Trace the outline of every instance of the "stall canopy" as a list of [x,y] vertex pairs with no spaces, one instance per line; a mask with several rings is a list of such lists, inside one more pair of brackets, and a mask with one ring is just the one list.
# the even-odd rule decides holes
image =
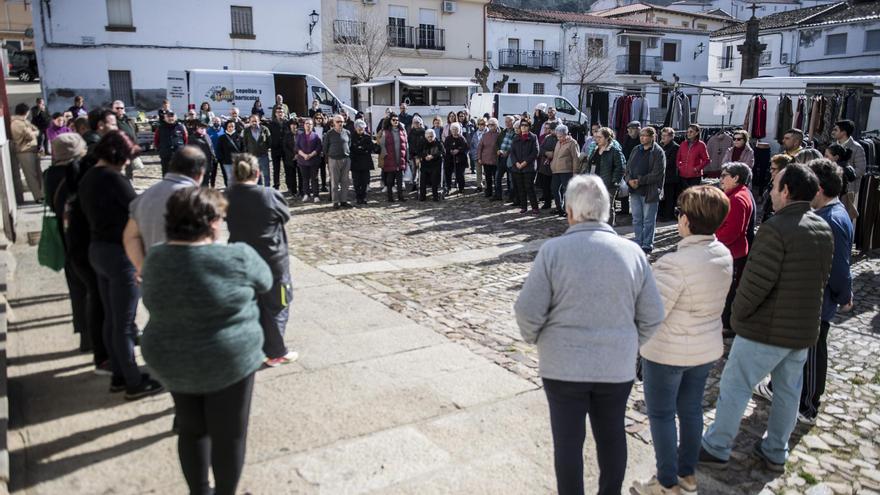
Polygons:
[[[430,87],[449,88],[458,87],[462,88],[473,87],[479,87],[479,84],[473,82],[465,78],[438,78],[416,77],[398,77],[397,79],[401,84],[412,87]],[[394,83],[395,79],[382,78],[378,78],[368,82],[356,84],[352,87],[365,88],[371,88]]]

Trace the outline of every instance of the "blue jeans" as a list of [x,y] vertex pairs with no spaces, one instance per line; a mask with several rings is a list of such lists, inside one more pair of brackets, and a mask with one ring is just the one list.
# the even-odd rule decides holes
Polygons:
[[263,185],[266,187],[271,187],[270,162],[270,158],[267,154],[263,156],[258,156],[257,159],[259,163],[260,173],[260,177],[258,183],[259,185]]
[[702,441],[702,447],[714,457],[724,460],[728,459],[745,410],[754,388],[769,373],[773,383],[773,398],[767,428],[767,434],[762,444],[762,452],[774,463],[784,464],[788,455],[788,441],[796,423],[803,380],[803,369],[807,356],[808,349],[792,349],[764,344],[737,336],[730,352],[728,360],[721,377],[719,397],[717,401],[715,422],[709,427]]
[[123,379],[128,389],[132,389],[140,385],[142,377],[137,364],[134,350],[136,333],[135,318],[140,291],[135,280],[135,269],[129,260],[121,244],[110,243],[99,241],[91,241],[89,248],[89,260],[96,274],[99,293],[104,311],[103,332],[103,340],[108,352],[114,380]]
[[634,232],[634,240],[642,249],[652,250],[653,246],[656,223],[656,218],[659,205],[659,202],[647,203],[643,195],[637,194],[630,192],[630,205],[632,216],[632,221]]
[[[683,477],[693,475],[698,461],[703,424],[702,402],[707,377],[715,362],[697,366],[685,367],[663,365],[643,358],[644,393],[654,446],[658,481],[667,488],[678,484],[678,475]],[[678,434],[676,426],[676,414],[682,431]]]
[[574,175],[571,173],[553,173],[551,180],[551,190],[555,200],[557,207],[561,212],[565,212],[565,193],[568,183]]

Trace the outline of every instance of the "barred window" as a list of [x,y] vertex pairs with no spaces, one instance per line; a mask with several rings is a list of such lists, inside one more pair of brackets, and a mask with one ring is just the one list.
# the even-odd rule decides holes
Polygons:
[[253,24],[252,7],[235,6],[231,6],[231,37],[239,37],[254,38]]
[[533,86],[533,94],[544,94],[545,92],[545,87],[544,83],[534,83]]
[[109,82],[112,100],[121,100],[127,105],[133,105],[134,103],[131,78],[131,72],[126,70],[109,70]]

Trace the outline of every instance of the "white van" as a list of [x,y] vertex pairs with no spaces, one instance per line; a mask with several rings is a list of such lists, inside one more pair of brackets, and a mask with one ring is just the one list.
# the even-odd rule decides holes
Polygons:
[[557,116],[564,121],[571,121],[580,123],[589,122],[588,116],[577,110],[566,98],[556,95],[532,94],[488,93],[474,93],[471,98],[469,109],[471,116],[480,117],[487,113],[492,117],[499,118],[508,115],[520,115],[524,112],[532,115],[536,106],[543,103],[550,107],[555,107],[557,111]]
[[173,110],[182,116],[189,108],[199,109],[202,102],[208,101],[215,115],[229,115],[232,106],[237,107],[243,117],[248,117],[255,100],[260,99],[263,109],[268,117],[275,102],[275,95],[280,94],[290,110],[300,116],[306,116],[313,100],[318,99],[324,114],[331,114],[344,109],[353,117],[356,112],[354,108],[343,104],[321,80],[309,74],[277,73],[260,71],[218,70],[193,69],[182,71],[168,71],[167,96]]

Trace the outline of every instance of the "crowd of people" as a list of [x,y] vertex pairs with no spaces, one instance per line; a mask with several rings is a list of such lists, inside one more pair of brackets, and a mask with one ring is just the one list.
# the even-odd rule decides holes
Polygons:
[[[685,142],[675,143],[675,130],[630,124],[621,143],[608,127],[596,126],[581,146],[551,108],[502,119],[482,117],[473,122],[464,110],[426,127],[422,116],[388,111],[373,135],[363,119],[343,113],[326,118],[316,106],[305,119],[291,114],[279,95],[267,123],[258,107],[246,121],[236,112],[224,122],[206,103],[181,123],[166,104],[153,140],[162,166],[162,179],[138,196],[131,185],[131,173],[141,151],[123,102],[86,112],[80,97],[71,109],[72,129],[52,117],[45,141],[27,105],[17,107],[12,129],[14,147],[30,190],[59,217],[74,323],[82,351],[92,353],[96,373],[110,377],[109,391],[133,400],[169,390],[175,403],[179,456],[191,492],[210,493],[208,472],[213,468],[216,493],[234,493],[243,464],[255,370],[294,362],[299,356],[284,340],[293,295],[285,225],[290,219],[289,201],[318,202],[325,191],[336,208],[348,208],[353,185],[356,206],[366,204],[371,172],[378,162],[388,202],[404,201],[411,192],[422,201],[465,192],[467,170],[477,175],[476,189],[494,201],[508,196],[523,214],[552,208],[571,225],[564,235],[543,244],[514,309],[524,340],[537,344],[541,374],[549,403],[559,493],[583,493],[583,444],[588,413],[598,452],[600,494],[620,493],[626,467],[625,408],[638,367],[641,371],[657,462],[657,475],[632,487],[639,494],[694,493],[696,465],[726,465],[743,411],[752,393],[773,401],[767,435],[754,451],[770,470],[784,470],[788,439],[796,422],[814,424],[824,390],[829,324],[837,310],[853,306],[849,258],[854,236],[847,185],[864,173],[847,144],[853,123],[836,122],[837,141],[822,155],[803,144],[803,133],[795,128],[786,133],[784,152],[771,158],[772,185],[758,201],[750,189],[754,159],[747,131],[736,132],[717,186],[701,184],[708,156],[698,125],[690,125]],[[724,368],[714,424],[703,434],[702,398],[708,373],[722,356],[724,335],[736,337]],[[677,251],[649,264],[657,218],[675,219],[681,239]],[[633,216],[633,242],[614,232],[614,217],[628,209]],[[151,315],[142,335],[134,322],[140,297]],[[138,344],[154,376],[141,372],[134,355]],[[51,151],[52,167],[40,175],[39,154]],[[217,243],[226,222],[229,244]],[[217,191],[219,169],[226,191]],[[282,170],[288,195],[280,193]]]
[[[749,399],[754,395],[771,401],[766,435],[755,443],[752,453],[769,471],[784,473],[790,437],[797,423],[815,424],[825,387],[829,324],[838,310],[851,311],[853,300],[850,256],[853,245],[853,223],[842,199],[846,180],[844,168],[830,159],[814,157],[805,163],[782,154],[773,157],[774,170],[769,195],[772,209],[755,234],[756,206],[750,191],[751,167],[745,162],[727,162],[722,169],[720,185],[691,185],[679,193],[674,210],[681,239],[675,251],[660,258],[652,267],[637,246],[645,244],[636,234],[636,243],[621,238],[609,225],[612,198],[602,177],[591,174],[574,176],[567,184],[565,207],[569,228],[562,236],[547,241],[541,248],[516,303],[515,314],[524,341],[538,345],[539,369],[549,405],[558,491],[562,494],[584,494],[583,448],[587,415],[595,438],[599,470],[599,494],[621,494],[627,462],[624,424],[627,399],[640,368],[656,461],[656,476],[633,483],[630,492],[641,495],[697,493],[696,467],[726,467]],[[712,425],[703,433],[703,398],[708,374],[723,356],[723,336],[735,336],[724,366]],[[649,164],[665,154],[643,130],[629,166],[662,178],[664,171]],[[638,193],[630,198],[634,216],[643,209]],[[626,170],[623,178],[630,183],[636,170]],[[636,192],[641,185],[637,182],[628,185]],[[737,158],[747,156],[743,145]],[[804,150],[791,150],[797,158]]]

